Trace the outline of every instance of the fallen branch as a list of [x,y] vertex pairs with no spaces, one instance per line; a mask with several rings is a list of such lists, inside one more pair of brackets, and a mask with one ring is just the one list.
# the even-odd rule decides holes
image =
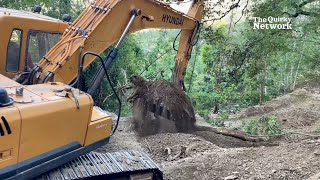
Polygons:
[[256,142],[267,141],[261,137],[251,136],[244,133],[240,131],[232,130],[224,128],[219,128],[203,126],[196,126],[196,130],[199,131],[208,131],[212,132],[226,136],[228,136],[240,139],[246,141]]

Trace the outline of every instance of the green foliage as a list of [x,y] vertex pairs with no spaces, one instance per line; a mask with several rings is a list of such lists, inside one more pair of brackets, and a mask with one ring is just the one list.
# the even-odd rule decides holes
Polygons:
[[253,119],[242,121],[242,130],[247,133],[251,135],[277,135],[282,133],[282,129],[279,123],[277,118],[274,116],[270,116],[272,117],[262,117],[258,119],[253,118]]
[[267,123],[266,128],[265,130],[266,134],[271,135],[281,134],[282,130],[279,124],[278,119],[274,116],[273,116],[269,118],[266,123]]
[[139,64],[140,69],[138,70],[139,74],[142,73],[142,75],[149,79],[156,80],[160,79],[165,80],[172,81],[172,74],[174,67],[175,63],[174,62],[176,53],[172,47],[175,38],[179,31],[173,30],[146,30],[148,31],[143,31],[137,34],[137,38],[139,39],[139,46],[144,50],[143,64]]
[[71,1],[69,0],[22,0],[24,1],[18,0],[0,0],[0,7],[10,8],[15,9],[29,11],[36,5],[41,5],[42,9],[41,13],[55,18],[61,19],[63,15],[63,14],[67,14],[71,15],[72,19],[75,19],[82,11],[86,6],[86,1],[84,0]]
[[194,98],[193,105],[194,105],[196,110],[199,114],[201,116],[206,119],[210,118],[208,116],[210,112],[208,107],[212,107],[213,105],[214,100],[214,96],[212,94],[205,92],[204,92],[198,91],[200,92],[193,93],[193,100]]
[[253,135],[258,135],[258,120],[256,119],[251,119],[247,121],[242,121],[242,130],[248,134]]
[[[317,35],[319,30],[315,25],[320,23],[320,16],[315,14],[319,10],[319,6],[311,6],[313,0],[303,5],[303,11],[313,12],[307,15],[301,15],[300,1],[288,0],[280,2],[272,0],[265,1],[254,1],[252,8],[249,12],[249,16],[260,17],[270,17],[285,16],[284,12],[298,16],[292,16],[293,20],[292,22],[294,31],[272,30],[253,30],[253,21],[249,18],[233,27],[228,24],[220,27],[208,26],[204,27],[204,34],[199,56],[202,61],[198,61],[195,76],[193,83],[194,89],[190,94],[194,100],[197,112],[206,116],[219,104],[219,112],[227,111],[232,112],[231,109],[237,109],[262,103],[278,96],[292,91],[302,81],[308,80],[307,73],[314,74],[320,66],[320,53],[317,49],[320,45],[320,40]],[[304,20],[299,19],[300,15]]]

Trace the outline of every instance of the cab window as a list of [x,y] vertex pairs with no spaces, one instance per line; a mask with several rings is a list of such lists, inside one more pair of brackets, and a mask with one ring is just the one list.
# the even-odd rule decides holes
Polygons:
[[39,62],[46,53],[59,41],[61,34],[59,33],[46,32],[42,31],[30,30],[28,34],[27,53],[26,59],[28,72],[29,71],[33,68],[35,64]]
[[17,72],[19,69],[20,56],[22,39],[22,31],[17,29],[14,29],[11,34],[10,40],[8,44],[7,50],[6,69],[7,72]]

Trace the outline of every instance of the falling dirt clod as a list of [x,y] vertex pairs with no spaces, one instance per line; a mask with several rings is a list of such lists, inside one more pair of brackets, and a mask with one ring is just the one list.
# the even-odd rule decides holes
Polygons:
[[159,133],[175,133],[180,132],[193,134],[200,131],[207,131],[212,133],[233,137],[245,141],[257,142],[265,140],[263,139],[249,136],[239,131],[210,127],[197,126],[196,121],[195,114],[190,100],[183,90],[179,89],[171,82],[161,80],[151,81],[146,80],[140,76],[134,75],[130,79],[135,88],[135,92],[128,98],[128,101],[133,103],[133,118],[135,127],[140,136],[146,136]]

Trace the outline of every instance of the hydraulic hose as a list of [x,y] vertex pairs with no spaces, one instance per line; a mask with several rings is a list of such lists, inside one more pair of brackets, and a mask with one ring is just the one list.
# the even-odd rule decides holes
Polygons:
[[37,64],[32,70],[29,75],[27,81],[27,85],[32,85],[33,83],[33,79],[35,75],[35,73],[39,70],[39,66]]
[[[118,127],[120,119],[121,114],[122,104],[121,100],[113,86],[111,82],[110,76],[109,76],[107,68],[104,61],[101,56],[95,53],[89,52],[87,52],[83,54],[81,64],[79,66],[79,72],[82,73],[78,75],[78,77],[82,77],[83,69],[83,65],[85,58],[87,55],[91,55],[97,57],[101,62],[102,69],[103,69],[105,73],[109,84],[113,92],[116,97],[119,104],[118,113],[117,121],[115,126],[113,130],[111,135],[113,135],[116,131]],[[78,85],[79,87],[79,84]]]

